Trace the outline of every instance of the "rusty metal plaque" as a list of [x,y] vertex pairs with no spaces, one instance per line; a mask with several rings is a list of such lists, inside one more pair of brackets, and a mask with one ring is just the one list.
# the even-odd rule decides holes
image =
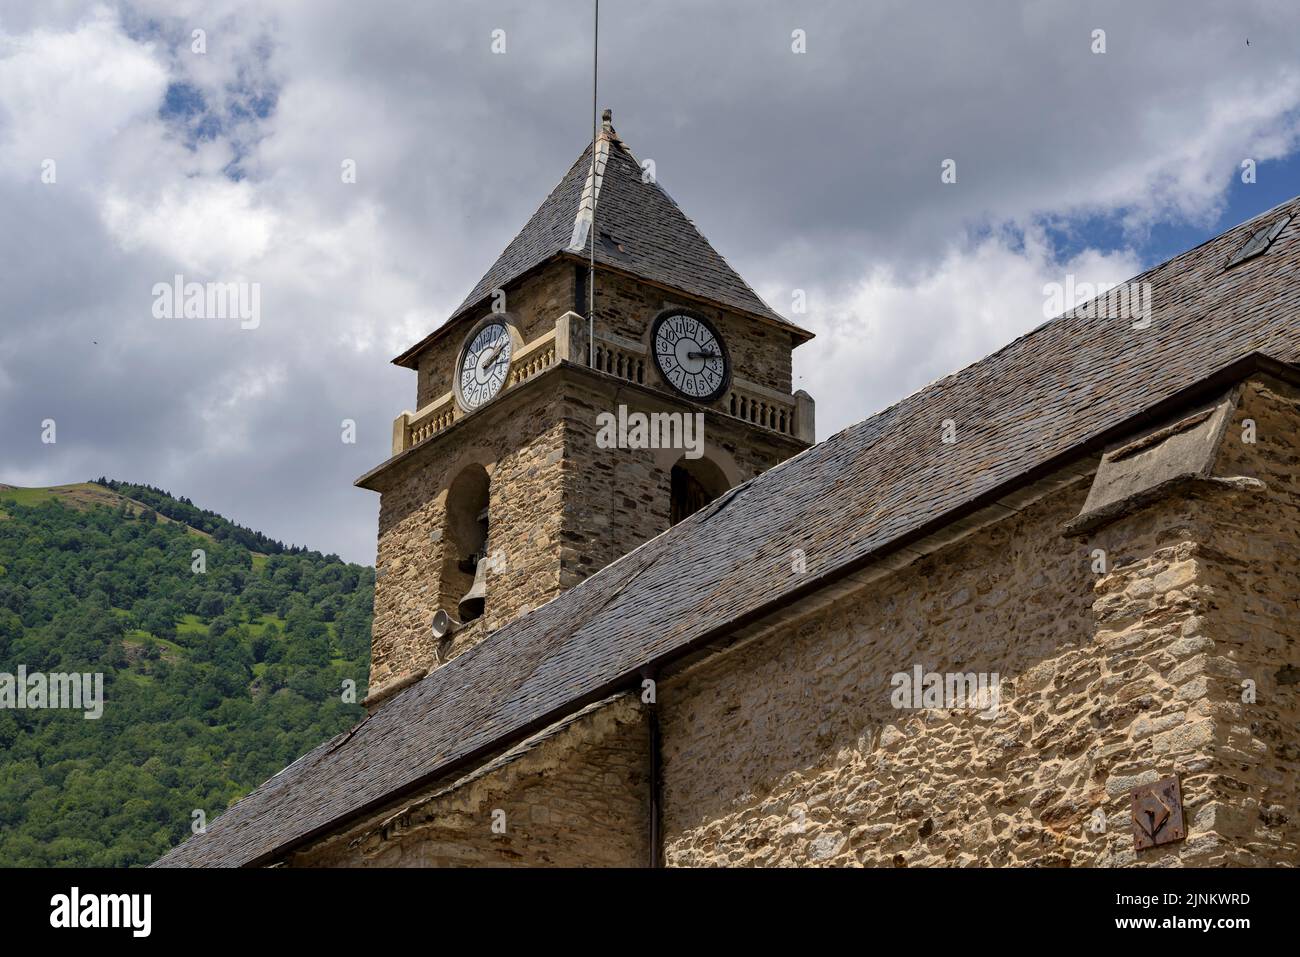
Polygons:
[[1186,834],[1179,781],[1176,775],[1149,784],[1136,787],[1131,791],[1132,805],[1132,821],[1135,849],[1141,850],[1174,842],[1185,838]]

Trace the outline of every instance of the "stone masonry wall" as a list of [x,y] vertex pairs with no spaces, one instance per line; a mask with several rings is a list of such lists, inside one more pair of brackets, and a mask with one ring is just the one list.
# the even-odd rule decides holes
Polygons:
[[[1224,854],[1228,863],[1262,860],[1300,864],[1300,392],[1268,380],[1248,384],[1234,424],[1229,428],[1215,472],[1222,477],[1251,476],[1264,482],[1265,488],[1224,497],[1215,515],[1216,533],[1207,567],[1214,592],[1213,606],[1195,650],[1207,679],[1188,688],[1212,704],[1216,725],[1216,791],[1220,797],[1212,824],[1229,845]],[[1247,420],[1254,422],[1255,443],[1244,442]],[[1252,702],[1246,693],[1245,681],[1254,682]]]
[[649,851],[649,749],[645,713],[634,695],[625,695],[592,707],[551,728],[456,782],[437,785],[293,854],[286,862],[290,866],[412,867],[461,866],[641,867],[647,863]]
[[[681,408],[675,404],[660,404],[612,379],[598,387],[576,387],[566,390],[562,411],[565,429],[564,506],[561,555],[561,586],[567,589],[670,527],[671,468],[683,453],[646,449],[600,448],[597,443],[597,417],[604,412],[616,414],[619,403],[634,411],[657,411]],[[796,453],[802,445],[718,414],[704,413],[705,456],[724,461],[728,488],[754,477]]]
[[[1079,812],[1070,801],[1043,799],[1062,784],[1095,798],[1102,786],[1081,763],[1084,746],[1052,712],[1102,675],[1091,649],[1091,579],[1085,550],[1060,538],[1059,525],[1077,513],[1086,493],[1086,481],[868,587],[815,615],[660,684],[663,738],[665,860],[671,865],[736,865],[1017,863],[1059,852]],[[1002,688],[1002,709],[997,721],[983,721],[972,712],[901,711],[891,708],[891,676],[920,664],[927,671],[996,672],[1017,682],[1017,696]]]
[[[1064,538],[1060,527],[1080,510],[1089,483],[1079,482],[804,619],[662,683],[665,859],[673,865],[1144,865],[1296,862],[1296,675],[1298,550],[1295,447],[1275,444],[1263,458],[1258,444],[1231,463],[1239,474],[1260,474],[1270,488],[1266,496],[1207,487],[1160,502],[1079,539]],[[969,710],[895,710],[890,677],[918,665],[935,672],[999,672],[1002,701],[992,721]],[[1179,774],[1189,835],[1185,841],[1135,854],[1130,827],[1129,789],[1173,772]],[[1298,424],[1251,393],[1245,412],[1261,420],[1261,434],[1295,436]],[[1256,676],[1263,706],[1242,710],[1238,675]],[[1097,549],[1104,551],[1105,570],[1096,574]]]
[[489,565],[486,606],[480,631],[490,630],[554,596],[559,586],[558,542],[560,521],[561,458],[564,432],[545,395],[539,394],[505,414],[485,409],[477,428],[460,430],[438,438],[437,448],[424,449],[386,478],[381,498],[370,683],[371,688],[412,668],[432,666],[446,659],[448,649],[439,647],[430,630],[433,612],[441,607],[457,619],[460,594],[440,594],[440,572],[444,563],[452,560],[444,503],[449,482],[464,468],[474,462],[487,466],[490,475],[488,555],[501,560]]

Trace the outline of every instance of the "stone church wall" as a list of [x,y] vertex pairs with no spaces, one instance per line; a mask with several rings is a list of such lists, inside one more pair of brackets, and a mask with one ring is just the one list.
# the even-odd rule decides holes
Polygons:
[[[598,416],[602,413],[616,414],[619,403],[633,410],[650,411],[680,409],[674,402],[658,405],[639,390],[575,385],[565,391],[562,413],[565,426],[565,487],[559,498],[566,506],[561,545],[561,586],[570,587],[669,528],[671,503],[671,467],[684,456],[683,450],[600,448],[597,442]],[[704,414],[704,455],[719,466],[729,488],[756,476],[800,451],[800,444],[713,413]]]
[[451,649],[438,647],[430,629],[433,612],[441,606],[456,618],[460,594],[440,595],[440,568],[458,557],[450,554],[445,508],[447,486],[462,469],[476,463],[486,467],[490,475],[490,520],[488,552],[501,558],[490,574],[484,626],[489,630],[556,595],[560,583],[555,543],[559,538],[561,469],[564,429],[544,395],[513,398],[507,415],[502,408],[485,410],[481,427],[440,437],[438,454],[419,453],[386,477],[380,508],[370,686],[375,686],[412,668],[434,666]]
[[[1062,533],[1088,494],[1086,477],[824,608],[660,681],[658,692],[662,747],[664,859],[669,866],[733,865],[997,866],[1257,865],[1300,861],[1300,705],[1300,394],[1267,379],[1248,383],[1215,465],[1215,476],[1252,482],[1202,482],[1077,538]],[[458,781],[438,785],[294,856],[289,864],[407,866],[473,864],[643,866],[648,859],[650,764],[645,711],[633,694],[623,694],[573,716]],[[894,708],[891,677],[919,665],[927,672],[998,673],[997,711]],[[1179,776],[1188,837],[1183,841],[1135,853],[1130,820],[1130,789],[1173,773]],[[505,812],[506,834],[490,829],[494,809]],[[1257,441],[1241,441],[1252,422]]]
[[[1206,697],[1215,702],[1218,776],[1214,786],[1221,798],[1213,825],[1233,842],[1228,862],[1270,861],[1300,864],[1300,396],[1300,392],[1267,380],[1249,385],[1229,438],[1241,437],[1248,418],[1254,420],[1256,444],[1233,441],[1226,443],[1216,471],[1223,476],[1249,475],[1264,481],[1266,491],[1238,496],[1215,513],[1214,551],[1206,566],[1216,598],[1199,654],[1205,657]],[[1255,703],[1242,702],[1242,681],[1254,681]]]
[[649,860],[649,748],[645,714],[634,696],[625,695],[585,710],[457,781],[433,787],[288,857],[286,865],[302,867],[329,866],[370,867],[541,866],[564,867],[599,866],[642,867]]
[[[1260,420],[1261,443],[1244,447],[1231,428],[1220,465],[1265,479],[1267,492],[1209,490],[1166,499],[1081,539],[1063,538],[1060,527],[1078,512],[1088,490],[1086,480],[1043,499],[1020,514],[927,557],[820,612],[662,683],[665,854],[669,865],[1143,865],[1296,862],[1296,706],[1298,553],[1296,408],[1251,387],[1240,415]],[[891,675],[919,666],[934,672],[999,672],[1001,705],[991,721],[971,711],[897,710],[891,706]],[[1188,840],[1135,854],[1130,827],[1129,789],[1173,772],[1180,775]],[[1259,704],[1241,704],[1239,681],[1247,672],[1259,682]],[[1092,572],[1097,547],[1108,553],[1106,574]]]

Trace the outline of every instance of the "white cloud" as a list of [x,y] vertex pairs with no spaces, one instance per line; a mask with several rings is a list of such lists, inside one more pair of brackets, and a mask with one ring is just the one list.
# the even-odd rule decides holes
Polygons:
[[[39,160],[51,156],[59,162],[59,182],[71,188],[141,196],[147,203],[149,191],[161,192],[170,182],[200,191],[223,179],[225,167],[236,157],[236,145],[255,131],[254,118],[247,115],[248,99],[267,83],[260,20],[251,16],[246,24],[230,12],[173,20],[180,12],[173,3],[158,4],[157,19],[143,18],[139,3],[115,5],[69,3],[48,8],[51,18],[65,13],[67,22],[36,25],[26,33],[7,32],[0,22],[0,143],[0,171],[18,177],[38,169]],[[199,90],[220,136],[187,143],[182,120],[165,121],[160,114],[171,86]],[[197,21],[225,25],[218,48],[207,56],[189,53],[189,25]],[[243,10],[243,4],[229,4],[231,10]],[[230,113],[239,106],[245,114]]]
[[111,191],[103,201],[102,214],[112,236],[129,252],[144,246],[174,261],[179,268],[205,273],[194,278],[200,281],[223,281],[233,278],[232,272],[241,273],[265,255],[275,229],[276,216],[273,210],[258,206],[254,189],[246,182],[235,183],[224,179],[208,179],[184,184],[170,183],[156,195],[130,196]]
[[66,182],[82,176],[95,177],[97,157],[131,135],[139,123],[151,121],[168,82],[167,72],[151,44],[134,43],[123,34],[118,17],[106,7],[96,7],[70,31],[38,29],[21,36],[0,32],[0,169],[7,176],[36,178],[43,158],[55,158]]
[[928,273],[903,279],[890,266],[880,265],[838,296],[810,289],[807,326],[819,336],[796,351],[796,387],[806,387],[818,401],[818,438],[823,438],[939,378],[970,364],[1046,321],[1044,287],[1073,275],[1077,283],[1119,283],[1140,272],[1139,259],[1130,249],[1106,253],[1089,249],[1060,262],[1041,230],[1032,230],[1022,235],[1007,228],[974,242],[950,246]]

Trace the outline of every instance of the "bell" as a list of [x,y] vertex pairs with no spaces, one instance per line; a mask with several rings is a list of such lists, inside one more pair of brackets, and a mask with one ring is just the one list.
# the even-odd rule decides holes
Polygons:
[[469,591],[460,599],[458,606],[461,622],[468,622],[481,616],[484,610],[487,567],[488,563],[484,560],[479,560],[477,564],[473,583]]

